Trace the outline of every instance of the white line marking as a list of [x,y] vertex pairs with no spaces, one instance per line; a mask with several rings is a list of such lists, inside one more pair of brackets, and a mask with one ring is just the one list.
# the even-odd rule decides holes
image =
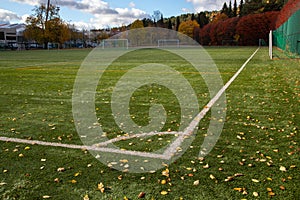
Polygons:
[[[47,142],[35,140],[29,140],[16,138],[0,137],[0,141],[9,142],[21,143],[26,144],[46,146],[59,147],[67,148],[72,149],[83,149],[103,152],[114,153],[144,157],[152,158],[165,159],[169,159],[176,153],[177,149],[183,141],[185,137],[190,136],[200,122],[211,108],[228,88],[243,70],[250,61],[253,58],[260,48],[257,49],[248,59],[241,67],[232,77],[218,92],[201,111],[191,122],[184,132],[155,132],[145,133],[128,136],[121,137],[112,139],[92,146],[78,145],[67,144],[59,143]],[[118,141],[147,136],[157,135],[159,134],[178,134],[177,138],[170,147],[165,150],[163,154],[159,154],[147,152],[133,151],[110,148],[101,147]]]

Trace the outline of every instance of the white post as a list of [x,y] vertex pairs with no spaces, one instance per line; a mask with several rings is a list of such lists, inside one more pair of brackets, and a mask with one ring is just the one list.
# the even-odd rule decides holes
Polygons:
[[269,34],[269,53],[270,59],[273,59],[273,54],[272,56],[273,52],[273,48],[272,50],[273,44],[273,40],[272,33],[272,29]]

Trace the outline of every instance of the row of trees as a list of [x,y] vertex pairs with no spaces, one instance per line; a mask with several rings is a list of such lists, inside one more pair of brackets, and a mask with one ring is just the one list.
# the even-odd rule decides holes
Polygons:
[[[238,6],[236,0],[233,1],[229,0],[229,7],[225,1],[222,9],[218,11],[185,14],[176,17],[164,18],[160,11],[154,11],[152,18],[146,18],[142,20],[137,20],[133,23],[127,26],[116,28],[123,31],[134,28],[147,27],[161,27],[175,30],[185,34],[193,38],[200,43],[204,45],[221,45],[225,43],[232,43],[244,45],[253,45],[257,43],[257,39],[267,39],[266,35],[268,31],[274,27],[273,23],[277,15],[277,11],[281,9],[285,0],[245,0],[241,0]],[[48,42],[63,44],[67,41],[81,39],[85,37],[84,32],[79,32],[73,27],[65,23],[59,16],[59,7],[52,5],[47,6],[43,4],[34,9],[34,13],[26,19],[27,27],[25,33],[25,39],[35,41],[46,46]],[[92,30],[93,33],[97,34],[94,39],[96,41],[105,39],[111,36],[108,31]],[[110,29],[110,33],[117,33],[114,29]]]
[[268,42],[268,34],[270,30],[274,30],[275,26],[276,19],[279,13],[278,11],[272,11],[268,12],[256,14],[252,14],[241,17],[228,18],[228,19],[215,23],[211,23],[202,28],[199,35],[199,40],[200,44],[205,45],[257,45],[259,40],[262,39]]

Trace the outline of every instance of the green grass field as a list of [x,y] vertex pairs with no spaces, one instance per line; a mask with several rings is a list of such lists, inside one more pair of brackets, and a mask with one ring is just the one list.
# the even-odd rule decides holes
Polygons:
[[[113,199],[138,199],[141,192],[145,193],[144,199],[182,199],[186,200],[209,199],[298,199],[300,195],[299,187],[300,175],[299,117],[300,89],[300,60],[269,60],[267,48],[262,47],[226,92],[227,102],[226,120],[222,134],[212,152],[203,159],[198,157],[199,150],[210,119],[210,114],[202,120],[196,138],[184,155],[175,162],[154,173],[134,174],[117,171],[101,163],[85,150],[81,150],[6,142],[0,142],[0,196],[4,199]],[[56,50],[54,51],[4,51],[0,53],[0,137],[8,137],[71,144],[82,144],[74,125],[72,111],[72,98],[73,86],[77,72],[84,58],[89,54],[89,50]],[[178,105],[168,90],[155,87],[144,87],[134,93],[132,108],[137,122],[144,126],[149,122],[147,111],[150,101],[158,101],[166,106],[166,110],[170,113],[165,129],[176,129],[178,122]],[[116,61],[105,74],[103,84],[97,88],[97,113],[106,132],[110,138],[123,134],[112,121],[109,101],[114,81],[124,74],[124,69],[120,69]],[[211,48],[206,48],[218,67],[224,82],[227,82],[256,49],[251,47],[237,48]],[[193,72],[191,68],[175,60],[164,59],[154,52],[152,59],[158,58],[177,69],[189,80],[197,93],[200,107],[206,104],[210,97],[202,82]],[[122,148],[129,148],[129,142],[133,144],[130,148],[136,150],[153,151],[172,137],[168,136],[158,143],[156,138],[141,142],[134,139],[130,141],[121,141],[116,144]],[[104,192],[97,187],[100,182],[104,185]]]

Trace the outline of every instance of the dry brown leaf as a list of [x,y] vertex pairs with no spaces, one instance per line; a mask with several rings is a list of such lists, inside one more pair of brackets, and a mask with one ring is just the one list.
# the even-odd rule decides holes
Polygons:
[[145,192],[140,192],[138,196],[138,198],[144,198],[146,194]]

